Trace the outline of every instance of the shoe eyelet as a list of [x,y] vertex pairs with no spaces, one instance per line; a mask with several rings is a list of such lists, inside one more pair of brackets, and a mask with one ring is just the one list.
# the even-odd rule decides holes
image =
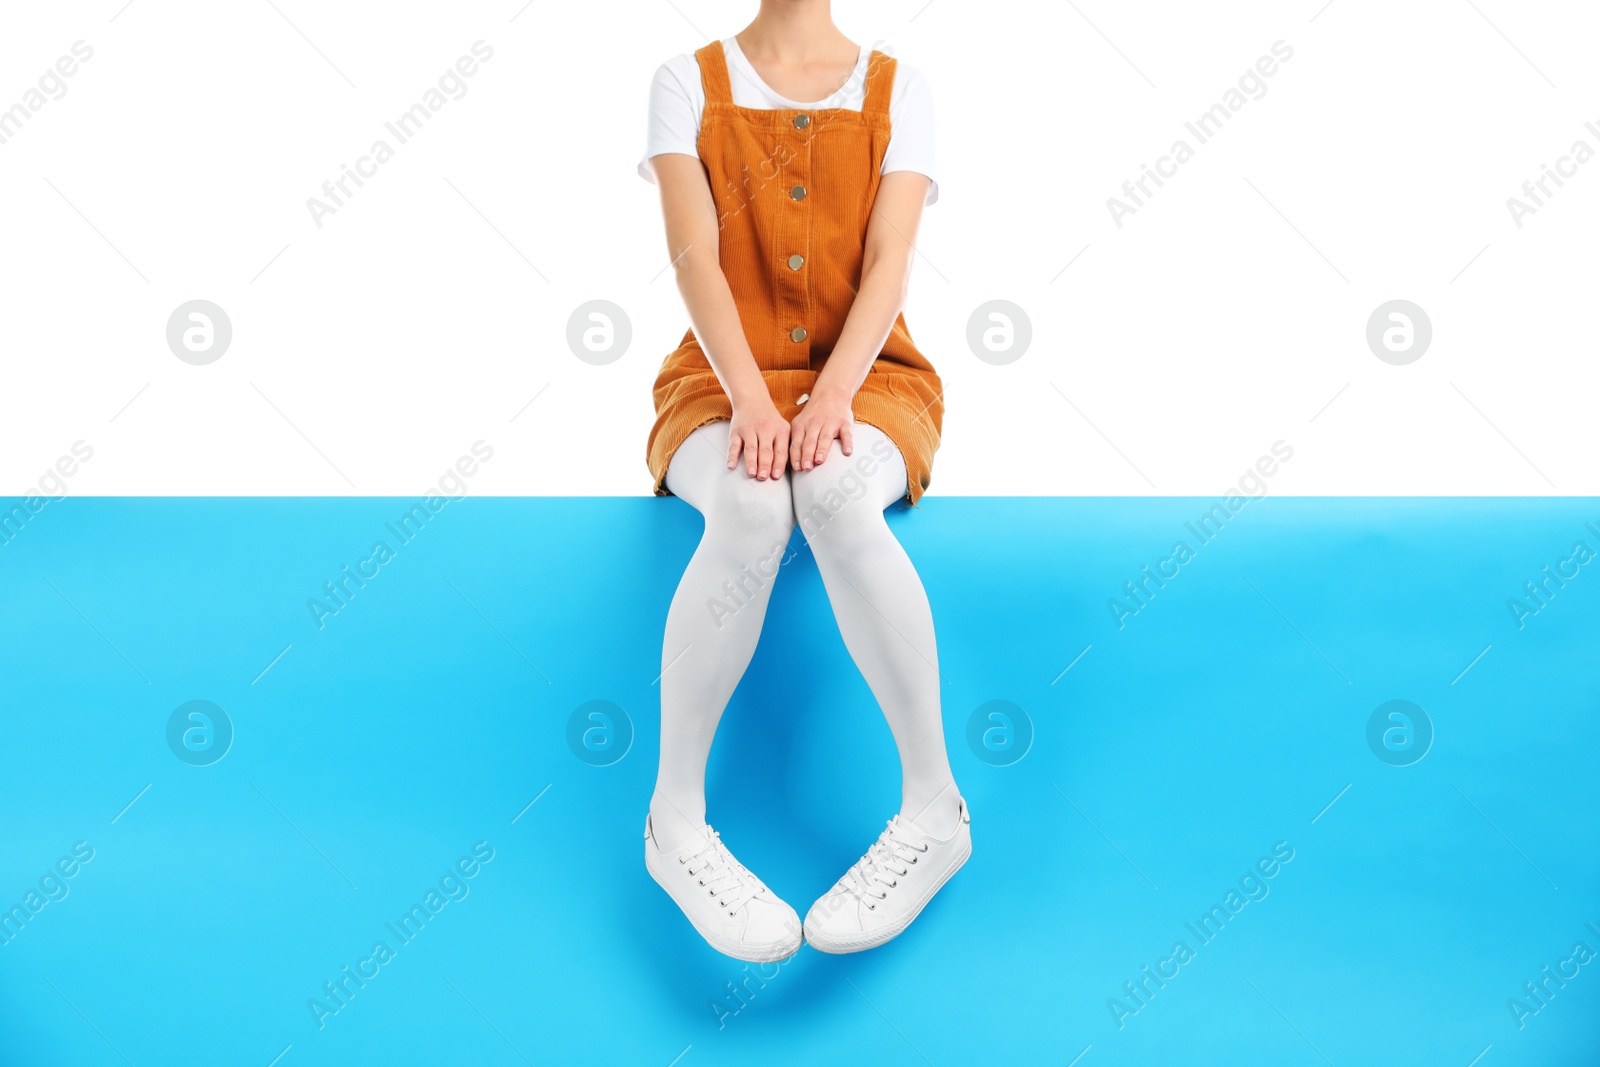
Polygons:
[[697,880],[699,885],[703,886],[705,885],[704,880]]
[[912,864],[918,863],[918,857],[912,857],[909,862]]
[[875,910],[875,905],[871,904],[868,905],[869,910]]

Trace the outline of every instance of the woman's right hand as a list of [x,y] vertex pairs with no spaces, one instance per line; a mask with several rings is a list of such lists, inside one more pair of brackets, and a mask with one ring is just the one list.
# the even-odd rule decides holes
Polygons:
[[742,452],[747,475],[758,480],[777,479],[783,474],[790,448],[790,426],[767,395],[746,402],[734,404],[727,461],[728,470],[733,470]]

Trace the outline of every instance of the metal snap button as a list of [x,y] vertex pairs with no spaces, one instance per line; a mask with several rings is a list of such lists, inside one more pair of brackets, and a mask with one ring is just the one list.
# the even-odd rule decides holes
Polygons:
[[808,127],[810,123],[810,116],[803,112],[795,115],[793,119],[793,125],[799,129],[804,129]]
[[790,334],[791,338],[794,342],[800,342],[806,339],[807,331],[802,327],[797,327],[793,328]]
[[794,200],[799,201],[804,199],[807,194],[807,189],[802,185],[796,185],[791,188],[789,196]]
[[798,254],[794,254],[789,257],[787,263],[788,267],[793,271],[800,269],[804,262],[804,257]]

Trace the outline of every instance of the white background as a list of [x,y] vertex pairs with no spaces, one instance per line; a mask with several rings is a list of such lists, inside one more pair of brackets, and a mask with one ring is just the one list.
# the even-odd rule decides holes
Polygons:
[[[1295,450],[1270,483],[1274,493],[1593,494],[1596,253],[1600,160],[1590,162],[1518,229],[1505,202],[1600,124],[1599,14],[1592,4],[1463,0],[1117,4],[891,0],[834,4],[841,30],[923,69],[938,103],[941,199],[925,213],[906,321],[945,379],[948,409],[932,494],[1220,494],[1280,438]],[[0,16],[0,108],[15,104],[80,39],[95,53],[0,149],[0,383],[0,493],[23,493],[80,438],[95,451],[69,480],[71,494],[419,494],[480,438],[496,450],[471,485],[474,493],[644,495],[652,378],[688,324],[665,257],[656,188],[637,177],[649,80],[660,61],[746,26],[755,3],[633,0],[623,3],[315,4],[302,0],[101,0],[70,4],[7,4]],[[481,38],[494,57],[319,230],[305,202],[354,160]],[[1280,39],[1294,57],[1120,229],[1105,203],[1170,145]],[[165,344],[168,315],[195,297],[222,305],[235,332],[228,352],[208,367],[179,362]],[[1422,305],[1434,326],[1430,350],[1407,367],[1380,362],[1364,341],[1368,315],[1395,297]],[[591,298],[624,307],[634,334],[625,356],[605,367],[581,362],[565,343],[568,316]],[[1021,305],[1033,323],[1031,348],[1005,367],[982,362],[966,344],[968,316],[996,297]]]

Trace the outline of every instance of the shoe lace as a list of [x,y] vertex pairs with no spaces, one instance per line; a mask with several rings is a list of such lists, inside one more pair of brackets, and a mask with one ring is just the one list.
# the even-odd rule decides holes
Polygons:
[[706,844],[694,853],[681,857],[679,862],[685,866],[688,873],[697,877],[710,894],[716,897],[719,905],[727,909],[730,915],[734,914],[746,903],[766,890],[753,874],[733,857],[722,843],[718,831],[711,829]]
[[899,878],[909,874],[909,866],[916,863],[919,856],[928,851],[929,845],[917,845],[903,836],[895,819],[889,819],[885,830],[868,850],[866,854],[850,868],[840,882],[844,889],[857,899],[865,903],[870,910],[875,909],[877,901],[886,899],[889,891],[897,886]]

